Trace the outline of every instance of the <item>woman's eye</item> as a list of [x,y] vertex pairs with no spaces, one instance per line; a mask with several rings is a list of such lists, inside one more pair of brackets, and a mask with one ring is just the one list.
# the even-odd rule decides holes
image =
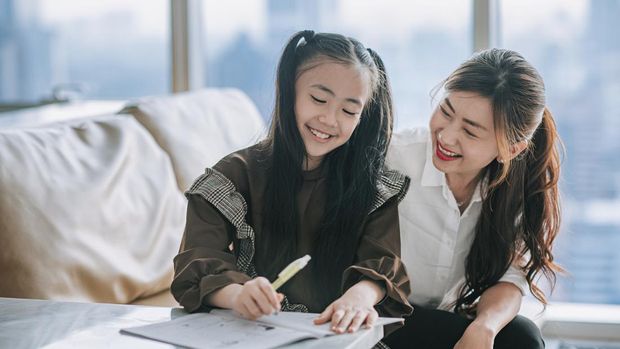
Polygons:
[[468,136],[475,138],[477,138],[477,136],[468,130],[466,129],[464,129],[464,130]]
[[441,105],[440,107],[439,107],[443,115],[447,118],[451,118],[451,117],[447,112]]
[[322,104],[326,103],[326,101],[324,100],[319,99],[312,95],[311,94],[311,98],[316,102]]
[[352,112],[345,109],[343,109],[343,113],[344,112],[348,115],[353,116],[357,114],[356,112]]

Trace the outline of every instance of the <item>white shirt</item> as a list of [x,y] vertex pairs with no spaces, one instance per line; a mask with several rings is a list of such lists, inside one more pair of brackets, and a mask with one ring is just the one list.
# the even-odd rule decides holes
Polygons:
[[[465,281],[465,262],[475,235],[474,229],[480,215],[481,205],[480,182],[467,208],[461,214],[455,199],[447,184],[445,174],[437,169],[432,162],[432,147],[430,133],[427,129],[411,129],[394,134],[387,155],[387,166],[408,175],[411,179],[409,191],[399,206],[399,211],[402,259],[406,267],[411,283],[412,292],[408,298],[411,303],[438,309],[451,310],[461,287]],[[514,283],[524,295],[529,288],[523,271],[512,265],[499,281]]]

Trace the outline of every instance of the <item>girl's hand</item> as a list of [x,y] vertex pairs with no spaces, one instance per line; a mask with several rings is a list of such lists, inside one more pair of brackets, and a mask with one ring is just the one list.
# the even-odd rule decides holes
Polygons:
[[[331,321],[332,326],[331,330],[336,333],[340,334],[346,332],[352,333],[358,330],[363,324],[365,328],[371,328],[378,317],[378,314],[374,308],[375,300],[377,294],[372,288],[364,287],[354,287],[351,288],[342,296],[327,307],[314,322],[317,325]],[[367,283],[363,281],[360,283]]]
[[495,335],[492,330],[484,326],[479,324],[474,321],[468,326],[463,335],[453,348],[456,349],[493,349]]
[[243,317],[251,320],[255,320],[264,315],[269,315],[280,310],[280,303],[283,299],[283,295],[275,291],[268,280],[263,277],[258,277],[245,283],[236,293],[232,298],[232,309]]

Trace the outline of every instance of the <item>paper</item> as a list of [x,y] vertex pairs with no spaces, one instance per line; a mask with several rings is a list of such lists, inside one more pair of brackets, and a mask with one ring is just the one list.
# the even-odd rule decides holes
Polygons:
[[[313,320],[320,314],[310,313],[281,312],[276,315],[264,316],[256,321],[245,320],[235,315],[229,310],[214,310],[209,313],[199,313],[183,316],[170,321],[144,326],[122,329],[121,333],[129,334],[172,344],[193,348],[223,348],[227,349],[256,348],[271,348],[305,339],[318,338],[335,335],[330,329],[330,324],[314,325]],[[404,321],[400,318],[379,318],[376,322],[376,326]]]

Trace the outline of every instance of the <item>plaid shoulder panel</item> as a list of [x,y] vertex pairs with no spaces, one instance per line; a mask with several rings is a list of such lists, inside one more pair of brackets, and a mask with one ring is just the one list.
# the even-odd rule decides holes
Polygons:
[[408,190],[410,181],[409,177],[395,170],[389,170],[385,169],[377,182],[377,193],[374,199],[370,212],[371,213],[380,207],[392,197],[396,197],[399,203],[405,196]]
[[[255,250],[255,233],[251,226],[247,224],[245,217],[247,213],[247,204],[243,196],[239,193],[234,185],[228,178],[218,171],[207,167],[204,174],[201,175],[185,193],[185,196],[195,194],[200,195],[218,210],[235,228],[237,233],[237,237],[240,241],[239,251],[236,264],[239,270],[253,278],[258,277],[253,261]],[[285,311],[308,312],[307,306],[301,304],[290,303],[285,295],[281,310]]]
[[207,167],[204,173],[196,180],[185,194],[196,194],[200,195],[204,198],[225,216],[237,230],[237,237],[240,239],[253,238],[254,234],[253,230],[245,221],[245,216],[247,213],[247,203],[241,194],[236,191],[236,187],[228,178],[218,171]]
[[257,276],[253,262],[255,250],[254,244],[255,236],[253,229],[246,223],[245,218],[247,211],[247,204],[244,198],[236,189],[233,183],[225,176],[218,171],[207,167],[204,173],[195,181],[184,195],[196,194],[201,196],[212,205],[235,227],[240,244],[238,253],[237,264],[238,269],[253,278]]

